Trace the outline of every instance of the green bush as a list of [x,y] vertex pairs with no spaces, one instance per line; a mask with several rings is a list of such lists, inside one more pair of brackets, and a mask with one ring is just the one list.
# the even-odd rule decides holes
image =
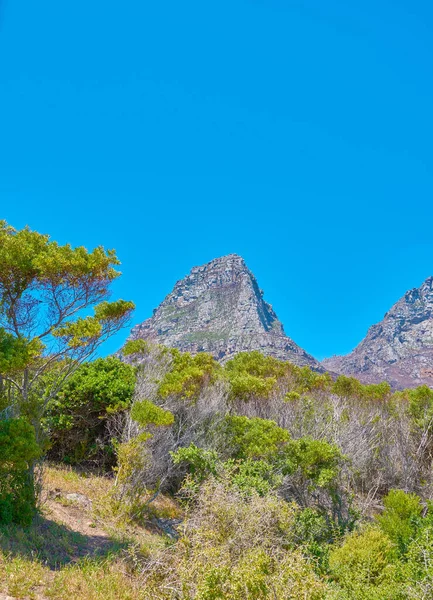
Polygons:
[[418,427],[423,428],[432,428],[433,406],[433,390],[426,385],[424,385],[410,390],[406,390],[399,394],[403,394],[408,401],[408,412]]
[[306,481],[308,481],[311,489],[318,487],[325,488],[334,485],[337,477],[340,471],[342,461],[344,457],[338,447],[323,440],[317,440],[306,437],[295,440],[290,440],[283,450],[281,460],[282,469],[284,474],[291,475],[299,472]]
[[265,460],[241,459],[230,459],[224,462],[218,457],[218,453],[212,450],[204,450],[192,444],[186,448],[181,448],[171,454],[174,464],[185,463],[188,467],[189,471],[182,487],[183,491],[197,492],[200,485],[210,477],[221,478],[230,482],[238,491],[247,496],[253,494],[264,496],[274,490],[278,489],[282,482],[282,478],[275,472],[275,468]]
[[35,433],[33,427],[22,418],[0,421],[0,522],[5,523],[13,522],[25,525],[29,524],[35,511],[36,501],[32,470],[33,463],[40,457],[41,451],[35,439]]
[[225,374],[230,384],[230,397],[232,401],[239,401],[248,402],[254,399],[265,400],[282,390],[286,390],[286,401],[298,399],[307,392],[314,390],[330,390],[332,383],[332,378],[327,374],[317,374],[308,367],[299,367],[287,361],[282,361],[270,356],[265,356],[259,351],[239,353],[225,365]]
[[146,509],[143,499],[150,492],[155,494],[155,490],[149,490],[146,480],[143,476],[150,465],[150,459],[148,443],[153,436],[156,429],[160,427],[169,427],[173,424],[174,416],[171,412],[160,407],[148,400],[135,401],[130,412],[131,419],[139,425],[139,429],[129,440],[116,444],[117,464],[114,470],[117,472],[115,489],[113,490],[112,497],[118,510],[135,519],[141,518]]
[[351,399],[374,401],[384,400],[390,397],[391,387],[386,381],[379,384],[373,384],[365,385],[361,384],[359,380],[353,377],[348,377],[341,374],[336,380],[332,387],[332,392],[337,395],[344,398]]
[[332,538],[353,527],[356,518],[347,495],[340,487],[339,476],[344,459],[338,447],[323,440],[316,440],[309,438],[291,439],[288,431],[280,427],[273,421],[256,417],[250,418],[243,416],[227,415],[222,425],[222,435],[219,445],[219,452],[198,447],[193,444],[186,448],[182,448],[171,454],[175,464],[184,463],[188,468],[187,478],[183,482],[183,490],[197,489],[209,476],[220,477],[227,477],[240,492],[246,495],[254,493],[263,496],[275,490],[279,490],[283,497],[290,502],[295,501],[301,508],[314,507],[328,520],[328,537]]
[[191,478],[191,482],[194,486],[198,486],[211,475],[216,475],[217,473],[219,460],[218,455],[215,451],[199,448],[194,444],[190,444],[190,447],[180,448],[175,452],[171,452],[173,463],[177,465],[183,463],[188,465]]
[[105,466],[110,466],[114,463],[115,455],[106,427],[107,420],[114,414],[125,410],[130,406],[135,386],[135,375],[134,368],[113,357],[108,357],[83,364],[70,378],[57,396],[49,405],[44,423],[49,434],[51,446],[50,457],[69,463],[75,463],[85,460],[94,461]]
[[341,546],[334,549],[330,552],[329,563],[331,577],[347,594],[347,598],[355,600],[396,600],[403,597],[402,592],[402,586],[398,576],[397,552],[395,546],[385,533],[376,528],[371,527],[361,532],[356,532],[349,535]]
[[201,391],[208,385],[213,383],[217,378],[221,370],[220,366],[209,353],[200,353],[194,356],[188,353],[182,353],[176,349],[172,349],[171,353],[173,357],[173,361],[171,369],[163,378],[159,386],[158,393],[162,399],[171,396],[192,402],[196,401]]
[[288,431],[279,427],[274,421],[263,419],[257,417],[251,418],[235,415],[226,417],[224,425],[225,440],[233,458],[268,458],[274,456],[290,438]]
[[174,417],[172,413],[156,405],[149,400],[135,401],[130,413],[132,419],[138,423],[140,427],[145,428],[150,425],[159,426],[168,426],[172,425],[174,421]]
[[420,524],[420,520],[422,509],[420,498],[415,494],[410,494],[400,490],[392,490],[383,498],[384,510],[376,519],[382,531],[386,533],[399,549],[402,554],[404,553],[410,540],[415,534]]
[[321,573],[326,573],[329,568],[329,554],[333,540],[337,538],[339,533],[335,528],[330,520],[316,509],[312,508],[307,508],[299,511],[296,515],[294,526],[294,531],[296,544],[303,548],[307,555],[312,557],[315,561],[317,569]]
[[411,542],[408,546],[404,562],[402,565],[402,578],[405,583],[405,588],[408,600],[417,600],[431,598],[433,594],[433,528],[430,521]]
[[263,497],[279,488],[282,484],[283,478],[276,470],[274,466],[265,460],[256,460],[250,458],[243,460],[230,460],[225,462],[223,466],[233,486],[245,496],[249,496],[256,494]]
[[230,384],[230,394],[232,400],[248,401],[256,397],[263,398],[267,398],[275,387],[278,380],[286,375],[291,366],[272,357],[265,356],[258,351],[244,352],[237,355],[225,365],[225,372]]
[[[310,563],[292,545],[292,532],[295,509],[273,494],[260,497],[256,494],[246,497],[226,479],[217,480],[211,478],[200,488],[192,513],[187,516],[181,537],[178,542],[160,556],[156,556],[146,570],[146,586],[152,598],[178,598],[202,600],[321,600],[326,598],[327,585],[319,580]],[[166,595],[160,590],[171,590]]]

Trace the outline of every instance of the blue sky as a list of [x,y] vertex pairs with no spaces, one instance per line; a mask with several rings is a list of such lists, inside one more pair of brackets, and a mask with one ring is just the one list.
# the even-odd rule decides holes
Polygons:
[[[137,302],[134,323],[144,320],[191,267],[232,251],[243,255],[292,338],[318,358],[350,351],[405,291],[433,274],[433,5],[430,1],[389,0],[243,1],[113,1],[0,0],[0,216],[19,228],[27,224],[61,241],[91,247],[101,244],[118,251],[124,276],[115,284],[114,294]],[[107,344],[104,353],[118,349],[126,336],[125,331]]]

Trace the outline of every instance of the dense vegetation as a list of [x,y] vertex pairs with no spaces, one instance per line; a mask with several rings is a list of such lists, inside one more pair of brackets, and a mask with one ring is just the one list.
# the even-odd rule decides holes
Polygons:
[[[41,457],[98,471],[106,485],[103,518],[131,528],[148,526],[159,531],[162,544],[128,543],[121,559],[91,560],[62,571],[54,579],[45,574],[43,562],[17,562],[0,553],[0,569],[35,570],[37,580],[48,579],[46,594],[52,598],[74,597],[178,600],[308,599],[371,600],[433,598],[433,507],[432,500],[433,391],[426,386],[394,393],[388,384],[362,385],[355,379],[342,376],[336,378],[253,352],[240,354],[222,366],[207,354],[192,355],[138,341],[127,342],[120,357],[91,360],[97,345],[124,324],[133,306],[127,302],[107,303],[109,283],[117,276],[115,253],[98,249],[93,252],[61,246],[30,230],[16,231],[2,223],[0,233],[0,545],[15,527],[32,525],[40,486]],[[16,537],[33,539],[28,528]],[[94,307],[94,316],[85,316],[83,310]],[[29,596],[27,585],[21,597]]]
[[[253,352],[240,354],[222,367],[206,354],[194,356],[137,341],[126,345],[123,356],[135,370],[135,392],[128,409],[121,407],[121,426],[114,444],[117,454],[116,483],[110,495],[112,510],[135,522],[148,523],[156,516],[153,504],[160,494],[174,496],[183,508],[184,518],[167,549],[140,557],[140,573],[145,579],[148,598],[358,598],[362,599],[429,598],[433,570],[431,470],[433,391],[425,387],[393,393],[387,384],[362,386],[357,380],[345,377],[336,379]],[[103,419],[119,422],[119,411],[110,416],[108,409]]]
[[[84,247],[72,248],[69,244],[60,245],[47,236],[26,228],[20,231],[0,220],[0,419],[7,421],[2,426],[2,436],[5,441],[0,448],[0,468],[6,479],[2,480],[1,503],[8,508],[2,510],[3,517],[28,523],[35,508],[35,460],[47,448],[44,421],[47,408],[79,365],[91,357],[101,343],[127,323],[134,304],[121,300],[109,302],[110,284],[121,274],[114,269],[119,263],[114,251],[106,251],[100,246],[89,253]],[[16,448],[12,454],[7,441],[12,437]]]

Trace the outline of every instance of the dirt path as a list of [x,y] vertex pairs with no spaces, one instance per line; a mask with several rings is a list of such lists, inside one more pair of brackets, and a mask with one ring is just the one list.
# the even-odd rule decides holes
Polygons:
[[91,510],[81,506],[69,505],[65,505],[49,499],[46,504],[44,511],[47,517],[53,520],[57,523],[65,526],[74,532],[78,533],[87,538],[88,542],[82,549],[83,554],[94,554],[100,551],[106,551],[112,543],[107,533],[92,520]]

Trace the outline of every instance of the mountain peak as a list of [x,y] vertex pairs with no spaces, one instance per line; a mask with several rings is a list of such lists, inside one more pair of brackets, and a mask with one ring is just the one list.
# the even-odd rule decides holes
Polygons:
[[353,375],[367,383],[374,383],[386,380],[395,388],[410,387],[425,384],[433,386],[433,277],[428,277],[419,288],[408,290],[399,301],[395,303],[385,315],[382,321],[370,327],[365,338],[352,352],[345,356],[335,356],[325,360],[322,364],[328,369],[348,375]]
[[429,276],[423,283],[421,287],[422,290],[427,292],[433,290],[433,276]]
[[198,273],[205,273],[207,274],[212,271],[219,271],[239,273],[244,272],[250,272],[243,258],[237,254],[231,254],[216,258],[203,265],[193,267],[189,275],[185,279],[189,278]]
[[283,360],[289,360],[300,365],[308,365],[320,371],[323,370],[317,361],[298,346],[284,332],[283,327],[271,305],[266,302],[253,274],[248,268],[243,258],[236,254],[229,254],[212,260],[204,265],[193,267],[188,275],[176,283],[172,291],[154,312],[153,316],[134,328],[131,333],[131,339],[142,338],[193,353],[202,351],[209,352],[219,360],[226,361],[240,351],[258,350]]

